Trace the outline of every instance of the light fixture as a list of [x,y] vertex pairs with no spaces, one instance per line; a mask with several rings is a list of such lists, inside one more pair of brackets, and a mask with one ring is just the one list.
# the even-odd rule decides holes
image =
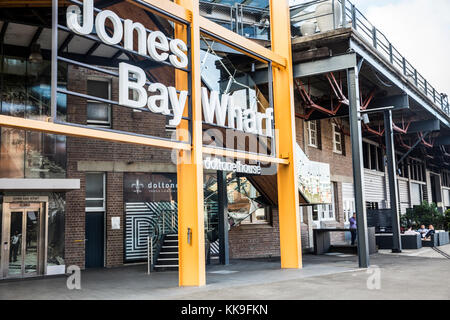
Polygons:
[[42,63],[43,59],[43,57],[41,53],[41,49],[39,44],[35,43],[34,42],[31,46],[31,52],[29,58],[30,63]]
[[366,113],[362,115],[362,121],[365,122],[363,123],[367,125],[371,122],[370,121],[368,114],[367,115]]

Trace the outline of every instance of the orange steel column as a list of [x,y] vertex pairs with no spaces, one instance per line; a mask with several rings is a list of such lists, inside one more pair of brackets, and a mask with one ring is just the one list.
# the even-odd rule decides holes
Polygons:
[[[200,65],[200,40],[199,17],[199,5],[198,0],[176,0],[176,3],[192,11],[190,42],[191,61],[190,62],[192,86],[192,151],[179,151],[178,156],[177,172],[178,188],[178,228],[179,250],[179,286],[202,286],[206,284],[205,260],[204,217],[202,142],[201,84]],[[176,83],[177,89],[188,89],[188,74],[182,71],[176,71]],[[187,41],[189,35],[185,26],[178,25],[175,29],[175,37]],[[182,135],[188,130],[188,125],[183,125],[178,128],[178,135]],[[186,139],[186,134],[181,138]]]
[[278,134],[278,142],[277,151],[278,157],[288,159],[290,164],[278,164],[278,195],[280,238],[281,268],[302,268],[302,254],[300,230],[298,185],[295,164],[295,145],[296,141],[295,126],[295,112],[293,86],[293,79],[290,24],[290,16],[288,0],[270,0],[271,18],[271,28],[272,50],[286,59],[286,68],[273,67],[273,84],[275,127]]

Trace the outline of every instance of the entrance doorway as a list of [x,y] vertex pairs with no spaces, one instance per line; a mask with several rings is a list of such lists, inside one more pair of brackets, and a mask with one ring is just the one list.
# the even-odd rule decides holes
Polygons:
[[2,229],[2,239],[0,273],[0,278],[20,278],[41,275],[45,273],[46,247],[46,235],[45,231],[46,211],[46,203],[13,202],[3,204]]
[[85,268],[100,268],[104,267],[104,212],[96,213],[90,212],[86,213],[85,240]]

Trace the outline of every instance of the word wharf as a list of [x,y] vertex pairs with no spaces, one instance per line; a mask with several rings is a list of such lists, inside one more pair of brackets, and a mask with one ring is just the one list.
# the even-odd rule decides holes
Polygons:
[[[107,45],[119,45],[123,42],[124,49],[158,62],[169,62],[175,68],[183,69],[187,67],[189,61],[187,53],[188,48],[185,42],[179,39],[170,40],[160,31],[149,31],[140,23],[129,19],[123,20],[114,12],[110,10],[100,11],[94,18],[94,5],[93,0],[83,0],[83,12],[78,5],[70,5],[66,11],[67,27],[77,35],[88,35],[95,32],[101,41]],[[188,91],[177,91],[175,87],[168,87],[161,83],[151,83],[146,87],[148,83],[145,71],[141,68],[121,61],[119,65],[119,105],[137,109],[148,108],[151,112],[173,117],[169,121],[169,126],[178,126],[183,118],[189,95]],[[265,113],[257,112],[256,108],[247,108],[247,101],[228,94],[221,94],[215,90],[210,92],[203,87],[201,93],[201,99],[204,119],[206,123],[249,133],[273,137],[273,108],[267,108]],[[113,28],[107,32],[105,24],[108,19]],[[137,33],[137,51],[135,51],[134,34]]]

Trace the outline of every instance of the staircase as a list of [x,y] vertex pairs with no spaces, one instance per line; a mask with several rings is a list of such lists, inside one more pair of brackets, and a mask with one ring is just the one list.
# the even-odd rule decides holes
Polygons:
[[162,243],[161,248],[157,257],[156,261],[154,265],[154,271],[178,271],[178,265],[179,261],[178,256],[178,234],[166,234],[161,241]]

